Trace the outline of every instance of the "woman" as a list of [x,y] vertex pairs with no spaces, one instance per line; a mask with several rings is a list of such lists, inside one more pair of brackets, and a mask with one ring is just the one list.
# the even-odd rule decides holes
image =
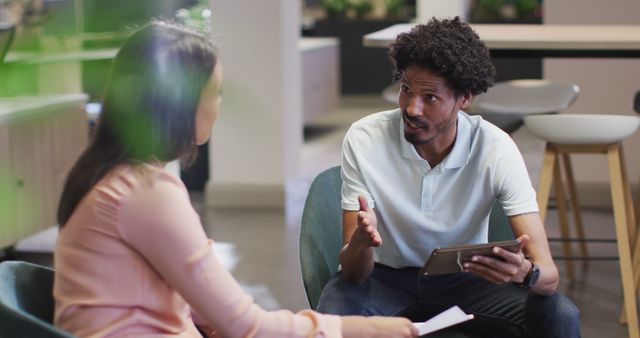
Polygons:
[[198,327],[206,334],[227,337],[415,337],[416,331],[407,319],[397,318],[322,315],[309,310],[296,314],[286,311],[267,312],[257,306],[219,262],[191,204],[186,189],[179,179],[161,169],[169,161],[188,158],[196,146],[207,141],[218,111],[222,78],[222,66],[211,43],[198,34],[168,23],[155,22],[144,27],[127,39],[115,59],[103,106],[103,111],[92,141],[72,169],[66,182],[58,211],[58,219],[61,229],[55,252],[55,324],[80,337],[200,337]]

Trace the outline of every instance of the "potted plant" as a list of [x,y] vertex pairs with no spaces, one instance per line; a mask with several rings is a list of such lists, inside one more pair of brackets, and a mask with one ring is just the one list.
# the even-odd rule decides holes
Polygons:
[[369,14],[371,13],[373,9],[373,5],[372,0],[361,0],[357,1],[354,1],[351,6],[355,14],[356,18],[360,19],[364,18]]
[[385,5],[386,13],[387,17],[398,18],[403,16],[406,5],[406,1],[404,0],[385,0]]
[[349,0],[324,0],[321,2],[321,6],[324,10],[328,18],[333,18],[331,19],[340,18],[345,18],[348,10],[349,10],[350,6]]
[[182,8],[176,11],[176,14],[175,14],[177,21],[195,30],[206,34],[210,33],[211,29],[211,21],[210,23],[212,13],[209,7],[208,0],[198,0],[192,7],[186,8]]

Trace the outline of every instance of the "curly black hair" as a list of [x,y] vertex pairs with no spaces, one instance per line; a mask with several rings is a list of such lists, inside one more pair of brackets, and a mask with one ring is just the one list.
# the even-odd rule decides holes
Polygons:
[[491,61],[489,51],[479,37],[468,24],[461,21],[458,16],[453,19],[440,20],[433,18],[426,24],[419,24],[406,33],[399,34],[395,42],[391,44],[388,55],[393,65],[393,79],[398,80],[409,66],[414,65],[424,67],[437,74],[444,77],[457,95],[466,93],[477,95],[485,92],[494,84],[495,69]]

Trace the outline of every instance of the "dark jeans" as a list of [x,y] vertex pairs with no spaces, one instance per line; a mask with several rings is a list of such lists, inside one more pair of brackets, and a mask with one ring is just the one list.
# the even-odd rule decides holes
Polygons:
[[357,284],[347,281],[340,272],[336,273],[323,289],[317,310],[317,312],[344,315],[365,315],[404,316],[416,322],[425,320],[457,304],[464,312],[475,315],[473,320],[460,324],[455,328],[476,337],[505,337],[576,338],[580,337],[579,324],[579,311],[569,299],[556,293],[550,296],[540,296],[517,287],[510,283],[496,285],[469,273],[463,273],[422,277],[418,275],[419,268],[394,269],[377,263],[370,277],[364,284]]

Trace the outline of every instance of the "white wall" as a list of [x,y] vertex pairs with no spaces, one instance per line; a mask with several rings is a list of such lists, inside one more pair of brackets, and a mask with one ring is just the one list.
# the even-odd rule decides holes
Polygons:
[[[632,102],[634,93],[640,89],[640,59],[545,59],[544,64],[544,77],[552,80],[576,82],[581,88],[581,95],[567,113],[629,114],[633,116]],[[640,0],[544,0],[544,18],[546,24],[640,24]],[[606,157],[597,155],[574,155],[572,158],[577,181],[583,186],[599,186],[599,190],[606,199],[610,195],[605,186],[608,182],[608,173]],[[635,185],[640,177],[640,153],[636,151],[640,145],[640,132],[624,142],[626,159],[630,182]]]
[[286,184],[298,175],[302,143],[301,96],[301,83],[300,58],[297,47],[300,32],[300,0],[210,0],[215,39],[218,43],[224,70],[223,99],[220,115],[213,131],[210,146],[210,179],[207,185],[207,204],[219,206],[284,206]]

